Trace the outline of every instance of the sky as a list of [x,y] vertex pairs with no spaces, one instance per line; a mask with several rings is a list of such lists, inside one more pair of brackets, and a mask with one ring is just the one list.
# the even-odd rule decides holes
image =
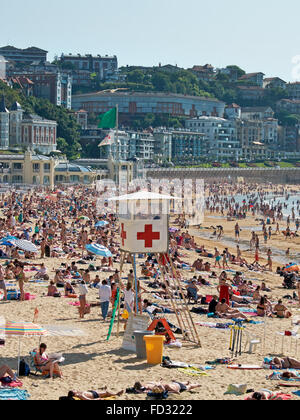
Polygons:
[[208,63],[218,68],[236,64],[247,72],[255,72],[262,71],[268,77],[278,76],[286,81],[300,80],[300,32],[299,28],[300,0],[253,0],[249,2],[238,0],[215,0],[210,2],[201,0],[87,0],[83,2],[67,0],[54,0],[48,1],[32,0],[3,2],[0,9],[0,46],[11,45],[21,48],[36,46],[49,51],[48,59],[52,60],[55,55],[74,53],[86,54],[117,55],[120,66],[129,65],[141,65],[148,66],[170,64],[185,68]]

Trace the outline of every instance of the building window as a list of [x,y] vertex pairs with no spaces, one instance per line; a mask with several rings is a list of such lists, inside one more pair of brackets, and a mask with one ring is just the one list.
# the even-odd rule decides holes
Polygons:
[[49,173],[50,171],[50,164],[49,163],[45,163],[44,166],[44,172],[45,172]]
[[35,173],[40,171],[40,164],[38,163],[34,163],[33,166],[33,172],[35,172]]
[[19,175],[13,175],[12,179],[12,183],[23,183],[23,176]]
[[16,170],[22,170],[23,168],[23,167],[22,163],[13,163],[13,169]]
[[43,180],[43,184],[45,185],[49,185],[50,183],[50,177],[48,176],[44,176]]

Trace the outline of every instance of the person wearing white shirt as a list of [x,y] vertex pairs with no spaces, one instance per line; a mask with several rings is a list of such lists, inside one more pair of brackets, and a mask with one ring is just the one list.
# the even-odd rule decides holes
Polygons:
[[108,311],[112,293],[111,291],[111,287],[108,284],[107,280],[103,280],[102,283],[102,284],[99,289],[100,304],[101,306],[103,320],[105,321],[107,316]]

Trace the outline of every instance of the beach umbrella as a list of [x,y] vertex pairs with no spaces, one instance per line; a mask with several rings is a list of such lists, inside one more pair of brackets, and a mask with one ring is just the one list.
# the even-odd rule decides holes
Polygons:
[[14,236],[9,235],[5,237],[0,240],[0,244],[2,244],[2,242],[6,242],[10,241],[9,242],[18,240],[18,238]]
[[14,243],[15,246],[24,251],[30,252],[33,253],[37,253],[38,251],[37,247],[31,242],[26,240],[16,240]]
[[11,247],[16,245],[15,244],[13,241],[9,241],[10,240],[6,241],[2,241],[0,242],[0,246],[7,246]]
[[80,216],[79,218],[80,220],[84,220],[89,221],[90,219],[86,216]]
[[18,365],[18,375],[19,373],[20,358],[21,342],[21,337],[39,337],[47,335],[47,331],[43,328],[35,324],[21,321],[19,322],[14,322],[6,321],[2,324],[0,324],[0,337],[12,337],[19,338],[19,342]]
[[95,226],[96,227],[103,227],[109,224],[107,221],[100,221],[96,223]]
[[102,245],[96,244],[89,244],[91,245],[86,245],[86,247],[87,251],[96,255],[104,257],[111,257],[113,256],[111,252],[107,248]]
[[300,266],[298,265],[292,265],[287,267],[286,266],[285,271],[291,272],[295,272],[293,271],[297,272],[300,271]]
[[169,232],[172,233],[174,233],[178,231],[179,229],[172,227],[170,229],[169,227]]

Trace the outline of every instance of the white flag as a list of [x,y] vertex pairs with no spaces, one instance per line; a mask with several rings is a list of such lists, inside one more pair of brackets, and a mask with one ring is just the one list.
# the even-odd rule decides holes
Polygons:
[[112,130],[104,139],[99,145],[98,147],[106,146],[108,145],[112,145],[114,142],[114,133]]

